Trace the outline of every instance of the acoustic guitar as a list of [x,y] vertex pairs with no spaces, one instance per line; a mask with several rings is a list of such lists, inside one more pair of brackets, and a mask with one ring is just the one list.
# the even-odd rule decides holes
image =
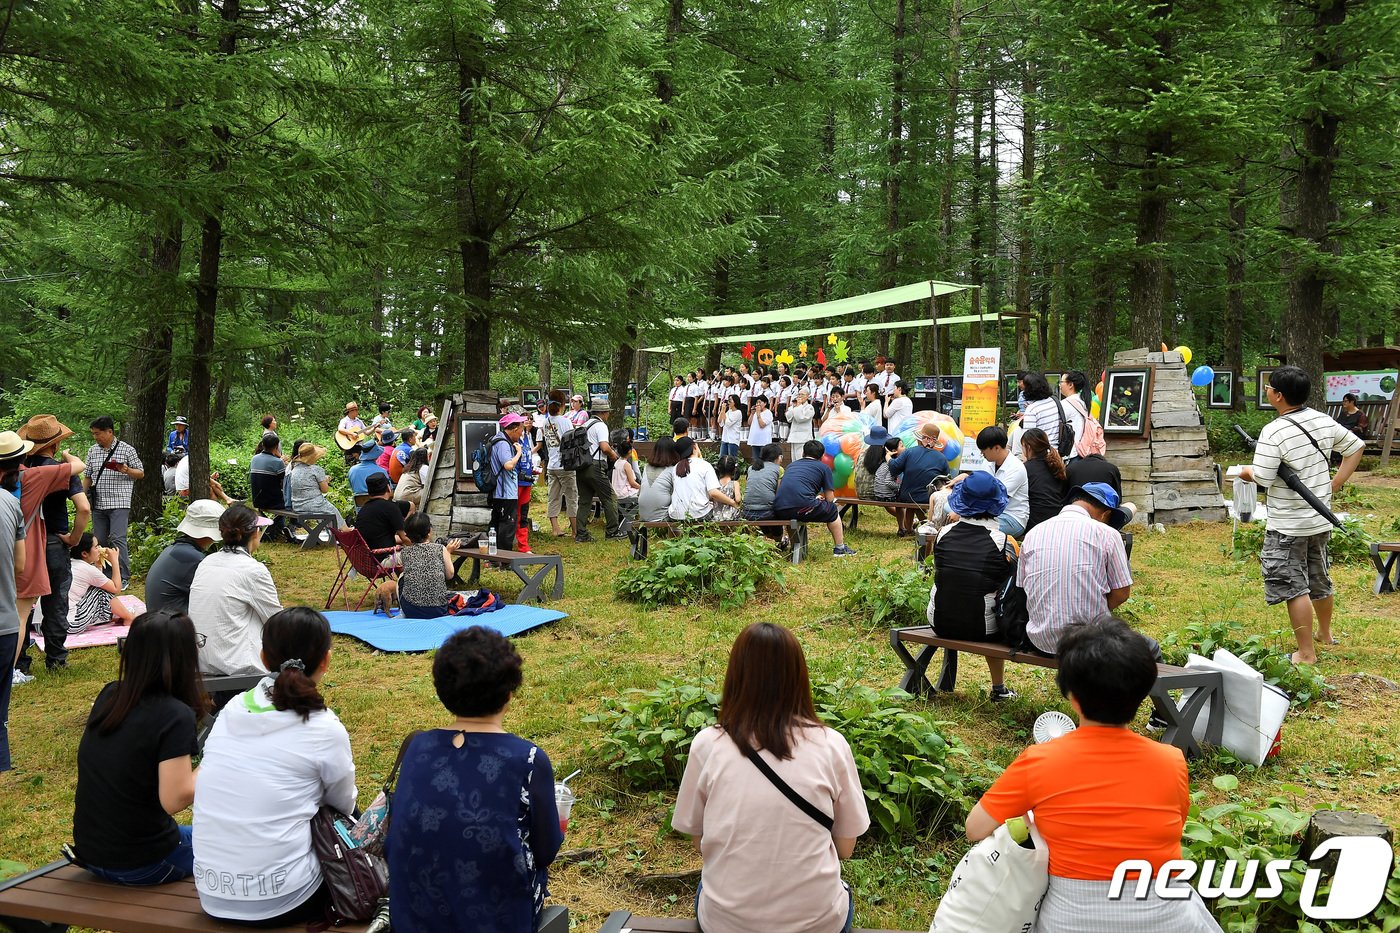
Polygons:
[[348,438],[343,434],[337,431],[334,436],[335,443],[342,451],[347,452],[354,448],[362,441],[369,438],[374,437],[374,432],[367,430],[356,434],[352,438]]

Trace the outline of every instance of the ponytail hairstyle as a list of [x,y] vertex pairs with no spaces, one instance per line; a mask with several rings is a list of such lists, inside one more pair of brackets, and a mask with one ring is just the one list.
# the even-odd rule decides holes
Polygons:
[[119,673],[116,689],[93,721],[99,734],[108,735],[115,731],[142,700],[150,696],[169,696],[191,707],[198,721],[209,711],[209,704],[204,692],[198,666],[198,647],[195,629],[189,615],[167,611],[141,613],[131,624],[120,656]]
[[219,519],[220,536],[226,548],[247,548],[258,529],[258,513],[242,503],[236,502],[227,507]]
[[678,460],[675,466],[675,472],[678,477],[684,477],[688,475],[690,470],[690,461],[695,449],[694,441],[689,436],[685,436],[676,441],[676,453]]
[[321,613],[308,607],[291,607],[277,612],[267,619],[262,630],[262,660],[275,679],[270,691],[273,706],[280,711],[292,710],[307,721],[311,713],[328,708],[312,677],[325,661],[331,646],[331,634],[328,622]]
[[776,443],[771,443],[764,446],[761,451],[759,458],[754,461],[751,467],[752,471],[762,471],[767,463],[774,463],[782,457],[783,453],[783,445]]
[[1025,455],[1027,461],[1044,458],[1052,474],[1061,482],[1067,481],[1067,475],[1064,463],[1056,449],[1050,445],[1046,432],[1038,428],[1032,428],[1023,432],[1020,436]]

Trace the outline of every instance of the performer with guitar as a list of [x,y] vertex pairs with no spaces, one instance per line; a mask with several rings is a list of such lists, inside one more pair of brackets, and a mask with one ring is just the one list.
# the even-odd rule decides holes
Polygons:
[[353,448],[368,435],[366,424],[358,417],[359,407],[356,401],[351,401],[345,407],[345,416],[340,420],[336,433],[336,443],[341,450],[347,451]]

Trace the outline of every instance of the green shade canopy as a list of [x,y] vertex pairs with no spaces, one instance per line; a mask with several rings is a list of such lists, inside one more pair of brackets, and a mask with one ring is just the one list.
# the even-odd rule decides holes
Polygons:
[[[806,330],[768,331],[742,335],[694,334],[696,342],[772,341],[799,337],[836,330],[851,332],[884,329],[892,330],[927,326],[933,322],[927,319],[900,322],[851,325],[820,323],[822,319],[919,301],[978,287],[938,281],[927,281],[857,296],[801,306],[765,311],[705,316],[693,321],[671,320],[668,324],[681,330],[704,331],[798,322],[807,323]],[[942,325],[979,321],[996,321],[1000,316],[993,313],[939,318],[936,323]],[[643,348],[645,352],[665,353],[674,351],[674,346]]]

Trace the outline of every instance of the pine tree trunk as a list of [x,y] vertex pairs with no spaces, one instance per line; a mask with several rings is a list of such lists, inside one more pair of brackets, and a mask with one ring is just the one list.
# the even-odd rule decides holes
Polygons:
[[[1300,366],[1311,378],[1313,391],[1308,404],[1320,408],[1325,405],[1325,384],[1322,357],[1331,329],[1326,303],[1329,278],[1323,255],[1332,252],[1331,224],[1338,210],[1330,189],[1338,155],[1337,135],[1342,118],[1329,110],[1326,100],[1314,100],[1303,109],[1296,124],[1302,140],[1302,149],[1293,168],[1295,214],[1291,230],[1295,243],[1288,283],[1288,307],[1282,327],[1282,351],[1290,364]],[[1315,7],[1308,36],[1313,55],[1304,78],[1309,83],[1326,80],[1329,88],[1345,65],[1336,34],[1345,22],[1349,0],[1333,0]]]
[[539,364],[538,369],[540,386],[547,392],[552,386],[552,349],[551,342],[546,339],[541,342],[539,350]]
[[473,173],[475,154],[472,148],[476,136],[478,117],[476,110],[479,90],[486,77],[481,39],[454,42],[458,68],[458,131],[461,143],[455,177],[456,228],[462,265],[463,291],[466,304],[463,315],[461,387],[465,390],[489,390],[490,386],[494,256],[491,249],[496,227],[485,220],[475,193]]
[[[982,315],[983,305],[982,287],[984,283],[986,262],[983,253],[983,227],[985,223],[981,204],[983,184],[983,141],[984,99],[983,88],[975,87],[972,94],[972,156],[969,198],[969,236],[970,276],[972,284],[977,286],[970,291],[971,314]],[[971,325],[970,339],[973,346],[981,347],[985,345],[984,327],[982,321],[978,320]],[[981,48],[975,56],[977,61],[981,61]]]
[[173,347],[173,332],[170,322],[177,309],[173,307],[160,307],[160,301],[173,302],[183,293],[178,278],[183,242],[183,224],[179,214],[168,212],[157,216],[151,252],[152,297],[158,297],[138,347],[129,355],[127,371],[127,407],[131,419],[121,426],[124,439],[135,447],[147,468],[144,478],[135,484],[131,516],[134,521],[149,521],[161,514],[164,485],[160,470],[155,468],[166,439],[166,418]]
[[[628,326],[625,339],[619,342],[613,354],[610,376],[609,396],[611,407],[607,420],[609,429],[614,430],[624,427],[627,398],[627,388],[635,368],[637,334],[636,327]],[[635,306],[646,299],[637,291],[629,290],[630,295],[634,300]]]
[[1018,197],[1019,207],[1015,293],[1017,362],[1019,370],[1028,370],[1030,365],[1029,340],[1029,326],[1032,312],[1031,299],[1031,273],[1033,258],[1030,212],[1036,168],[1036,131],[1034,99],[1037,92],[1037,76],[1035,62],[1027,62],[1024,66],[1022,85],[1022,156]]
[[1086,376],[1091,386],[1096,385],[1108,366],[1110,348],[1109,343],[1115,328],[1116,311],[1115,300],[1115,270],[1105,264],[1098,264],[1092,272],[1093,295],[1087,331],[1086,366]]
[[[882,183],[886,194],[885,239],[881,265],[881,288],[896,288],[899,262],[899,238],[902,228],[901,205],[901,180],[904,151],[903,147],[904,123],[906,8],[905,0],[895,0],[895,17],[893,25],[891,88],[889,133],[887,141],[887,174]],[[890,351],[889,330],[882,329],[876,332],[876,351],[878,356],[888,356]],[[881,320],[887,322],[893,319],[886,308],[881,314]]]
[[1244,159],[1238,159],[1235,166],[1236,180],[1228,202],[1228,248],[1226,260],[1226,284],[1223,359],[1225,369],[1233,373],[1234,383],[1232,390],[1232,411],[1239,412],[1244,411],[1244,394],[1240,389],[1243,378],[1243,358],[1242,337],[1245,312],[1244,289],[1246,272],[1245,233],[1247,219],[1246,206],[1246,172]]
[[[1138,254],[1133,263],[1131,278],[1132,346],[1157,346],[1164,340],[1163,313],[1167,266],[1161,251],[1166,239],[1171,187],[1169,162],[1172,155],[1172,135],[1169,129],[1148,130],[1144,143],[1145,149],[1136,220],[1136,242]],[[1160,25],[1153,35],[1155,50],[1163,59],[1173,54],[1173,37],[1168,26]],[[1158,0],[1148,19],[1165,25],[1172,14],[1172,0]],[[1149,89],[1154,92],[1166,90],[1160,79],[1154,76],[1149,82]]]

